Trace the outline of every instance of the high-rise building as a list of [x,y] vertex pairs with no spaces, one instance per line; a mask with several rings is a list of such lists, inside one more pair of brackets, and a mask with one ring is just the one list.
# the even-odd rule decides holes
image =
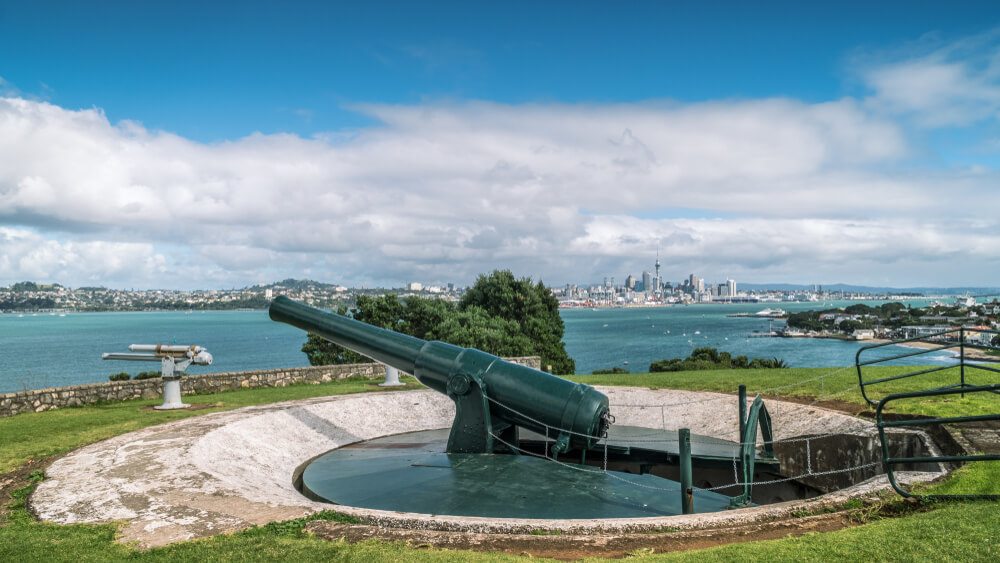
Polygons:
[[629,290],[634,290],[635,288],[636,281],[634,277],[630,274],[625,278],[625,287]]
[[652,278],[651,274],[647,271],[643,271],[642,276],[643,290],[648,292],[649,291],[653,291],[654,289],[652,285]]
[[703,293],[705,289],[704,282],[704,278],[694,277],[692,285],[694,286],[694,291],[698,293]]
[[733,297],[737,296],[737,289],[735,280],[727,279],[726,283],[728,294],[728,296]]

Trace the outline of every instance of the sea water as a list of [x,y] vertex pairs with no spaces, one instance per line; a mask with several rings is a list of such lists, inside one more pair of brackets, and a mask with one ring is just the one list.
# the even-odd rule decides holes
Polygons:
[[[192,366],[187,371],[192,374],[308,366],[308,360],[300,350],[307,337],[302,330],[269,320],[266,311],[208,311],[204,312],[131,312],[47,314],[0,314],[0,392],[4,392],[107,381],[110,374],[120,372],[159,371],[159,362],[101,361],[101,352],[125,352],[129,344],[197,344],[205,347],[215,356],[213,366]],[[696,347],[709,346],[738,355],[768,358],[777,357],[794,367],[852,366],[857,349],[866,343],[808,338],[754,338],[752,333],[782,326],[783,322],[757,318],[733,318],[726,315],[758,311],[768,306],[795,311],[846,306],[852,302],[825,303],[700,305],[649,308],[561,309],[565,327],[564,341],[568,352],[576,361],[577,373],[588,373],[600,368],[624,367],[633,372],[646,372],[652,360],[687,356]],[[914,362],[942,361],[949,356],[940,352],[932,357],[920,356]],[[912,302],[915,307],[926,303]]]

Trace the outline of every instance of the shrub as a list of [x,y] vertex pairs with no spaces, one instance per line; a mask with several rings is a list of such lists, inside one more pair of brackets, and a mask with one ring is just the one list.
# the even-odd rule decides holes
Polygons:
[[788,368],[787,364],[780,358],[758,358],[750,359],[742,355],[733,357],[727,352],[719,352],[715,348],[703,347],[694,349],[687,359],[676,358],[659,360],[650,364],[649,372],[668,372],[725,369],[733,369]]
[[613,367],[609,368],[594,370],[592,373],[596,375],[599,374],[626,374],[630,373],[629,370],[621,367]]
[[137,374],[134,379],[137,380],[143,380],[148,379],[157,378],[161,377],[161,373],[157,371],[145,371]]
[[131,377],[129,373],[125,372],[118,372],[120,373],[113,374],[109,376],[109,381],[125,381],[130,380]]

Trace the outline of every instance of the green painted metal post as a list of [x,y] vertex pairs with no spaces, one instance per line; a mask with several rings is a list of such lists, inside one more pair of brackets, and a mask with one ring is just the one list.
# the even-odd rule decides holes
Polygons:
[[745,385],[741,384],[738,388],[739,412],[739,440],[741,443],[745,434],[747,417],[747,393]]
[[965,330],[964,327],[959,329],[960,349],[960,375],[961,379],[960,384],[963,391],[959,397],[964,398],[965,394],[964,392],[965,384]]
[[691,443],[690,438],[690,429],[684,428],[678,430],[679,446],[681,497],[682,514],[690,514],[694,513],[693,500],[692,473]]

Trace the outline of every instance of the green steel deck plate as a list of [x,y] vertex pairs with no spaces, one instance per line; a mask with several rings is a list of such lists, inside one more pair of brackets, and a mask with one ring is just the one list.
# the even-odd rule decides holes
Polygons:
[[[638,475],[614,472],[604,473],[593,467],[579,466],[583,471],[530,455],[445,454],[448,430],[434,430],[390,436],[334,450],[317,458],[305,468],[302,477],[303,493],[316,500],[357,507],[427,514],[503,518],[578,519],[650,517],[681,514],[680,483],[649,475]],[[729,506],[730,497],[712,492],[695,490],[695,512],[712,512],[724,510]]]

